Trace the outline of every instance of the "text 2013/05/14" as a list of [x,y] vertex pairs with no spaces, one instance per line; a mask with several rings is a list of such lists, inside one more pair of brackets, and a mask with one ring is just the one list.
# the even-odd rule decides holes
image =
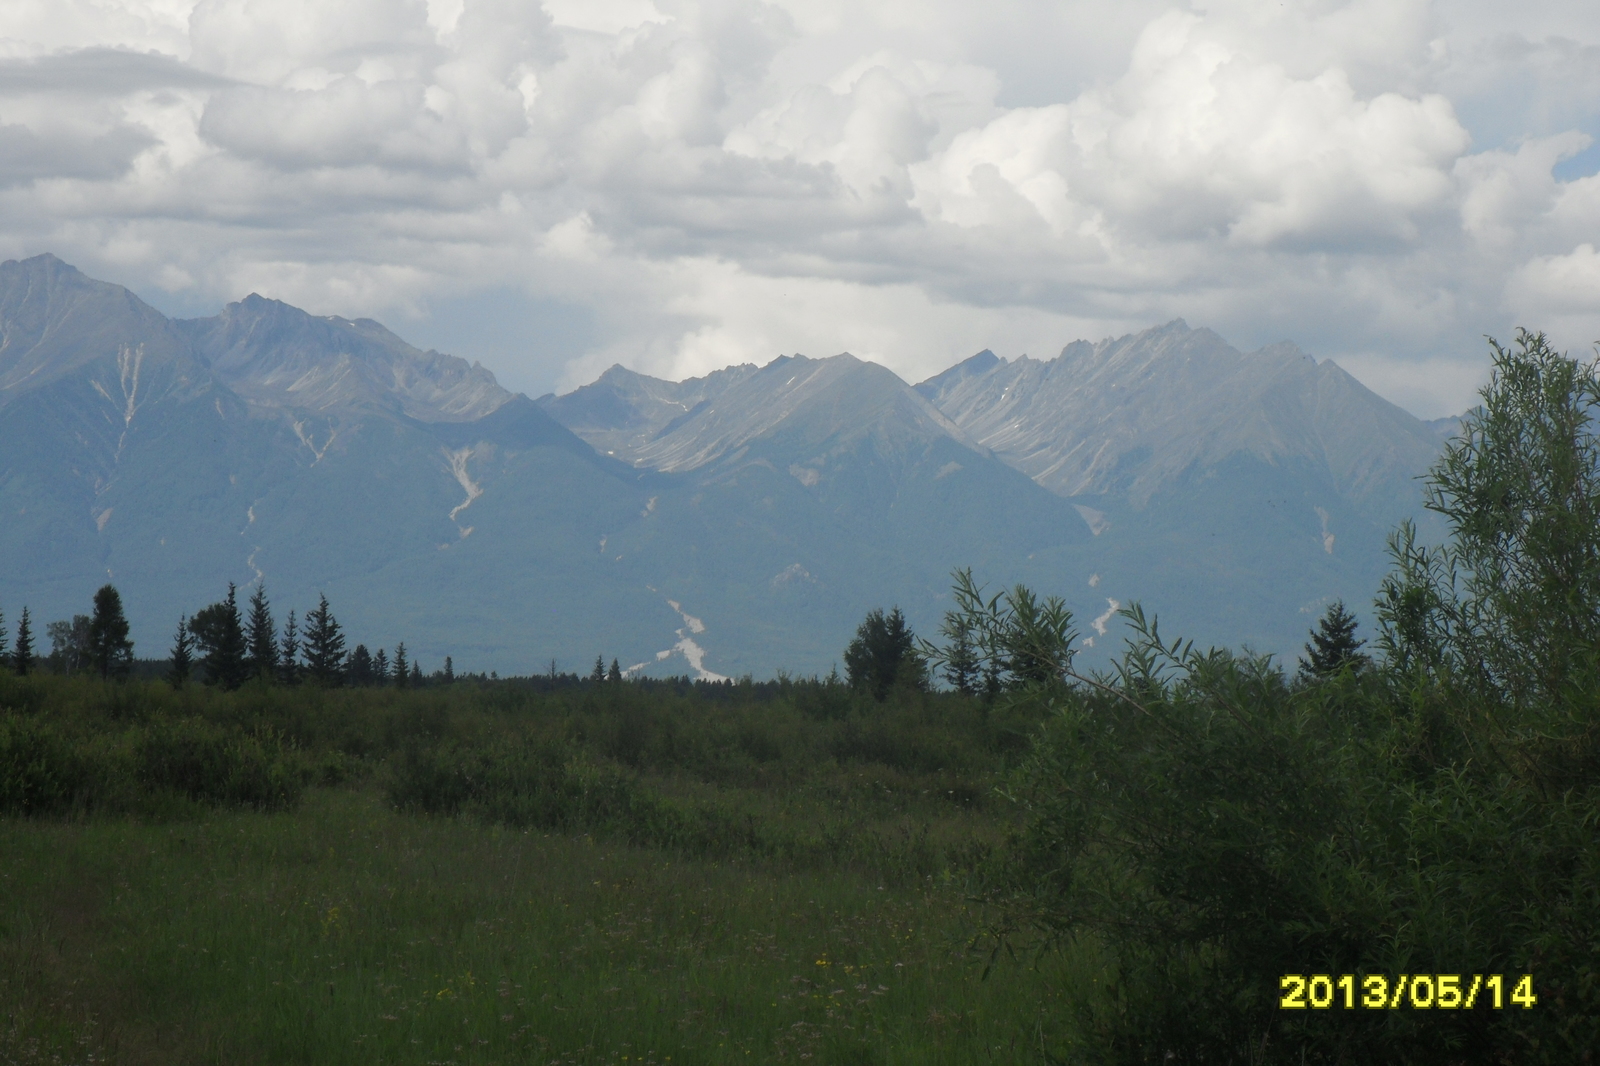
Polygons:
[[1492,1009],[1505,1009],[1508,1005],[1530,1010],[1536,1002],[1531,974],[1509,977],[1499,974],[1435,974],[1401,975],[1393,981],[1383,975],[1286,974],[1280,978],[1280,1008],[1288,1010],[1315,1009],[1402,1009],[1474,1009],[1481,1004]]

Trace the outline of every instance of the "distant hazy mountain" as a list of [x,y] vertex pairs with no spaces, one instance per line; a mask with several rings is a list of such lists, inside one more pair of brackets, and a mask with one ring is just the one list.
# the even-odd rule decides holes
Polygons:
[[1023,358],[1007,363],[985,352],[917,386],[917,390],[978,441],[1052,491],[1064,496],[1113,495],[1141,506],[1177,484],[1240,455],[1270,465],[1304,464],[1323,477],[1342,500],[1378,518],[1409,512],[1416,493],[1413,479],[1438,453],[1438,435],[1426,424],[1374,394],[1329,360],[1320,364],[1286,341],[1246,355],[1207,329],[1194,330],[1178,320],[1156,329],[1094,344],[1077,340],[1049,362]]
[[788,357],[673,384],[616,368],[570,395],[532,400],[505,392],[481,366],[412,347],[372,321],[323,318],[253,295],[212,318],[171,322],[123,288],[92,280],[51,256],[0,264],[0,605],[13,617],[24,602],[41,622],[86,611],[94,588],[109,578],[124,592],[140,654],[164,654],[178,617],[220,597],[228,582],[264,581],[279,612],[307,609],[325,591],[353,640],[388,647],[402,639],[431,669],[450,653],[462,669],[588,668],[597,653],[658,673],[826,672],[868,608],[900,604],[921,633],[936,630],[953,567],[968,566],[992,585],[1023,581],[1069,600],[1094,657],[1107,653],[1114,605],[1142,599],[1173,633],[1292,654],[1329,598],[1366,605],[1383,570],[1382,539],[1394,517],[1415,509],[1414,476],[1432,459],[1440,437],[1344,375],[1285,346],[1245,355],[1181,323],[1099,345],[1076,343],[1050,363],[979,355],[914,389],[882,367],[850,357]]
[[617,365],[606,371],[597,381],[563,396],[546,395],[538,401],[546,410],[604,454],[630,458],[674,423],[683,420],[696,408],[720,395],[724,389],[756,372],[756,367],[747,363],[683,382],[671,382],[644,376]]
[[316,411],[370,408],[391,410],[424,421],[468,421],[485,416],[512,398],[489,371],[454,357],[415,349],[374,321],[315,317],[291,306],[253,294],[240,302],[227,306],[218,317],[176,322],[219,378],[250,403]]
[[[925,527],[896,531],[897,541],[949,548],[991,582],[1025,579],[1069,598],[1093,637],[1110,621],[1110,608],[1138,598],[1174,628],[1208,642],[1241,643],[1292,656],[1327,603],[1338,597],[1363,611],[1387,566],[1383,541],[1398,519],[1419,514],[1419,476],[1439,450],[1437,430],[1376,396],[1331,362],[1318,363],[1288,343],[1242,354],[1212,333],[1176,322],[1131,337],[1069,345],[1055,361],[1003,360],[985,351],[910,390],[886,371],[846,356],[816,361],[797,357],[678,383],[661,382],[615,367],[590,386],[539,402],[587,441],[645,469],[709,478],[723,464],[762,461],[827,494],[827,476],[857,481],[845,512],[870,514],[870,500],[895,498],[903,475],[891,472],[868,485],[864,456],[893,456],[897,434],[961,453],[948,462],[1012,493],[1000,507],[972,497],[923,516]],[[1051,506],[1043,493],[1020,490],[996,471],[1003,462],[1070,507]],[[976,521],[990,539],[954,531]]]
[[639,472],[600,456],[525,398],[510,398],[481,367],[408,347],[374,324],[322,319],[254,297],[215,318],[174,324],[119,287],[92,280],[50,256],[0,265],[0,516],[0,603],[12,617],[25,602],[42,621],[86,610],[93,589],[109,578],[123,591],[141,654],[163,654],[179,617],[219,598],[229,580],[245,585],[263,576],[280,613],[305,609],[325,590],[353,639],[388,646],[403,639],[434,668],[450,653],[464,666],[529,669],[555,655],[569,668],[603,650],[658,644],[683,622],[657,595],[618,578],[595,549],[605,532],[638,515],[648,497]]
[[[598,381],[562,398],[544,397],[546,408],[571,418],[575,432],[665,479],[644,520],[609,539],[676,600],[707,605],[708,617],[732,621],[735,632],[719,638],[753,661],[801,669],[828,669],[867,608],[899,603],[922,619],[935,619],[953,568],[969,565],[1005,575],[1030,554],[1080,547],[1092,539],[1066,500],[1055,498],[972,442],[903,381],[880,366],[843,355],[829,359],[781,358],[761,368],[743,367],[677,386],[613,369]],[[674,420],[662,421],[659,404],[673,396],[702,397]],[[654,437],[638,430],[653,421],[660,426]]]

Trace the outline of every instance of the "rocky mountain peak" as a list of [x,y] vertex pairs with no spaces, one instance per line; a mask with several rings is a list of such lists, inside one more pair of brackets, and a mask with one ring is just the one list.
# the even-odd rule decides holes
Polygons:
[[1319,364],[1288,341],[1246,355],[1209,329],[1192,329],[1180,318],[1151,330],[1095,342],[1073,341],[1053,360],[993,361],[985,371],[957,373],[966,363],[918,385],[918,390],[972,437],[1052,491],[1064,496],[1112,495],[1141,506],[1164,487],[1242,454],[1270,463],[1307,462],[1324,469],[1341,491],[1371,502],[1411,496],[1410,478],[1430,461],[1436,447],[1433,435],[1416,419],[1371,393],[1332,363]]
[[252,293],[211,318],[184,321],[178,324],[222,379],[243,397],[254,404],[322,411],[358,408],[389,409],[426,422],[465,421],[483,417],[509,400],[513,394],[500,387],[490,371],[453,356],[414,348],[374,320],[315,316],[285,303]]
[[53,255],[45,254],[24,260],[0,262],[0,403],[6,403],[17,395],[49,383],[85,365],[135,352],[152,366],[185,357],[188,347],[165,317],[122,286],[92,279]]

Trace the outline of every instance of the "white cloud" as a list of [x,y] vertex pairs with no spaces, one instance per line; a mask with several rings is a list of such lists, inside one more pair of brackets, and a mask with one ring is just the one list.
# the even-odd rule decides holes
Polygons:
[[1595,266],[1600,220],[1600,167],[1600,13],[1540,0],[1508,10],[1470,0],[1213,1],[1186,11],[1159,2],[881,0],[872,4],[792,0],[422,0],[18,0],[0,12],[0,253],[51,252],[194,314],[255,289],[327,313],[388,315],[398,327],[452,301],[520,285],[534,301],[582,309],[595,323],[585,354],[547,353],[538,338],[490,363],[518,382],[576,383],[615,359],[654,373],[689,374],[782,352],[855,351],[917,379],[981,347],[1047,356],[1071,339],[1135,329],[1181,315],[1248,347],[1290,336],[1425,415],[1443,414],[1472,393],[1484,362],[1481,334],[1542,325],[1571,347],[1600,335]]

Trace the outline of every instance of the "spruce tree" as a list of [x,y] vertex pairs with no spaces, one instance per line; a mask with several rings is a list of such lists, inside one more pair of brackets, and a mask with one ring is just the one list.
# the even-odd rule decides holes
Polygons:
[[193,667],[192,642],[188,628],[188,620],[186,616],[180,618],[176,632],[170,660],[171,664],[168,674],[168,680],[174,689],[181,689],[188,680]]
[[895,607],[887,616],[879,608],[871,611],[858,629],[855,637],[845,651],[844,656],[850,687],[869,691],[877,701],[884,700],[896,683],[921,688],[925,668],[916,646],[916,639],[899,608]]
[[35,662],[35,651],[33,642],[29,609],[24,605],[19,621],[13,653],[11,659],[13,670],[20,676],[24,676],[31,672]]
[[971,623],[965,614],[953,611],[947,614],[941,632],[949,642],[942,656],[943,660],[942,672],[945,680],[964,696],[976,694],[981,668],[981,656],[974,640]]
[[1342,601],[1334,601],[1319,622],[1317,629],[1310,632],[1311,642],[1305,645],[1306,656],[1300,659],[1299,674],[1302,678],[1327,677],[1336,674],[1347,666],[1359,671],[1367,662],[1367,657],[1359,652],[1366,640],[1355,640],[1356,618],[1346,610]]
[[205,669],[207,683],[221,686],[225,690],[236,690],[247,677],[246,642],[236,598],[236,584],[229,582],[227,597],[223,601],[207,606],[190,618],[188,628],[196,646],[203,654],[202,663]]
[[619,661],[614,658],[605,679],[610,682],[620,682],[622,679],[622,674],[619,667]]
[[409,687],[414,688],[420,688],[423,684],[423,676],[420,667],[420,663],[414,660],[412,664],[409,680]]
[[373,682],[373,659],[364,644],[358,644],[350,655],[346,668],[347,681],[353,686],[360,687],[370,686]]
[[594,682],[602,682],[605,680],[606,670],[602,655],[597,657],[596,662],[592,671],[589,679]]
[[409,666],[404,641],[397,644],[393,665],[393,683],[395,688],[405,688],[409,679]]
[[289,685],[297,684],[299,678],[299,661],[300,645],[298,624],[295,612],[290,610],[283,631],[278,653],[279,677],[282,684]]
[[372,670],[374,678],[374,684],[381,685],[387,683],[390,677],[390,666],[386,651],[380,647],[373,655]]
[[313,683],[323,687],[338,687],[343,681],[343,665],[345,654],[345,641],[341,628],[332,614],[325,595],[320,595],[318,607],[306,616],[304,637],[306,670]]
[[452,657],[447,655],[444,668],[444,681],[447,683],[453,683],[454,679],[453,664]]
[[274,624],[262,582],[258,582],[251,596],[249,614],[245,630],[248,669],[251,676],[270,682],[275,678],[278,664],[278,650]]
[[0,610],[0,665],[4,665],[6,658],[4,651],[7,634],[7,630],[4,624],[4,613]]
[[124,613],[119,593],[109,582],[96,592],[88,639],[89,664],[105,679],[125,677],[131,669],[133,644],[129,637],[130,628]]

